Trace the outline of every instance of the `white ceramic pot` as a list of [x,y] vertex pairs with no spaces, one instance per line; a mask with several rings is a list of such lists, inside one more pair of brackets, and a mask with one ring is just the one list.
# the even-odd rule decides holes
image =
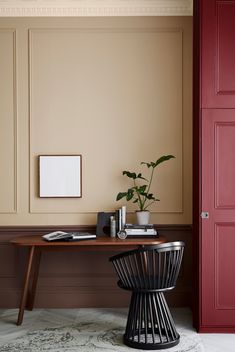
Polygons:
[[150,214],[151,213],[147,210],[143,211],[136,211],[137,224],[140,225],[145,225],[149,224]]

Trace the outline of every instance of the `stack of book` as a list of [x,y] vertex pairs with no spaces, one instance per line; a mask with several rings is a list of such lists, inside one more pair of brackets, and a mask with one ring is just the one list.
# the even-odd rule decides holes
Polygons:
[[126,233],[128,238],[129,237],[157,237],[158,235],[157,231],[154,227],[153,224],[143,225],[127,224],[124,226],[124,230]]
[[115,216],[116,224],[116,234],[120,232],[125,232],[127,238],[128,237],[157,237],[158,235],[157,230],[155,229],[153,224],[143,225],[134,224],[130,224],[126,223],[126,208],[127,207],[123,206],[121,208],[116,210]]

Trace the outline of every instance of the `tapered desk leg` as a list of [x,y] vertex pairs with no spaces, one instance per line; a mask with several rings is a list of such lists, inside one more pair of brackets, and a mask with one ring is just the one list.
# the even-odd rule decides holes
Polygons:
[[28,290],[30,277],[33,260],[35,248],[33,245],[30,249],[29,257],[28,262],[27,268],[25,276],[23,292],[22,294],[19,312],[18,316],[17,325],[21,325],[23,320],[24,311],[27,299],[28,294]]
[[40,263],[41,257],[41,251],[37,250],[35,252],[34,266],[33,271],[33,276],[31,289],[29,292],[26,304],[27,309],[29,310],[33,310],[35,298],[37,284],[38,280]]

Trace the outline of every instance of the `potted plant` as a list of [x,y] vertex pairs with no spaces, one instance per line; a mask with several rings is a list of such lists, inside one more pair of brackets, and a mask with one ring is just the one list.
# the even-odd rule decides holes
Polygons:
[[[142,176],[142,173],[138,173],[127,171],[123,171],[122,174],[133,180],[133,186],[125,192],[118,192],[116,199],[118,201],[124,198],[128,201],[132,201],[132,202],[137,204],[139,210],[136,211],[137,219],[137,223],[141,225],[145,225],[149,223],[149,218],[150,214],[147,209],[150,205],[160,200],[154,196],[150,191],[153,179],[154,173],[157,167],[164,162],[173,158],[176,158],[172,155],[164,155],[157,159],[154,163],[153,161],[149,162],[141,162],[141,165],[145,165],[150,171],[150,175],[149,179]],[[141,183],[140,185],[140,181],[144,181]]]

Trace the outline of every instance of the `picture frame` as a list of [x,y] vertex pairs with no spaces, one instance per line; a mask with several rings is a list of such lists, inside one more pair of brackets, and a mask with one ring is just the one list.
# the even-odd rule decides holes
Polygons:
[[39,198],[82,198],[82,157],[79,153],[78,155],[39,155]]

